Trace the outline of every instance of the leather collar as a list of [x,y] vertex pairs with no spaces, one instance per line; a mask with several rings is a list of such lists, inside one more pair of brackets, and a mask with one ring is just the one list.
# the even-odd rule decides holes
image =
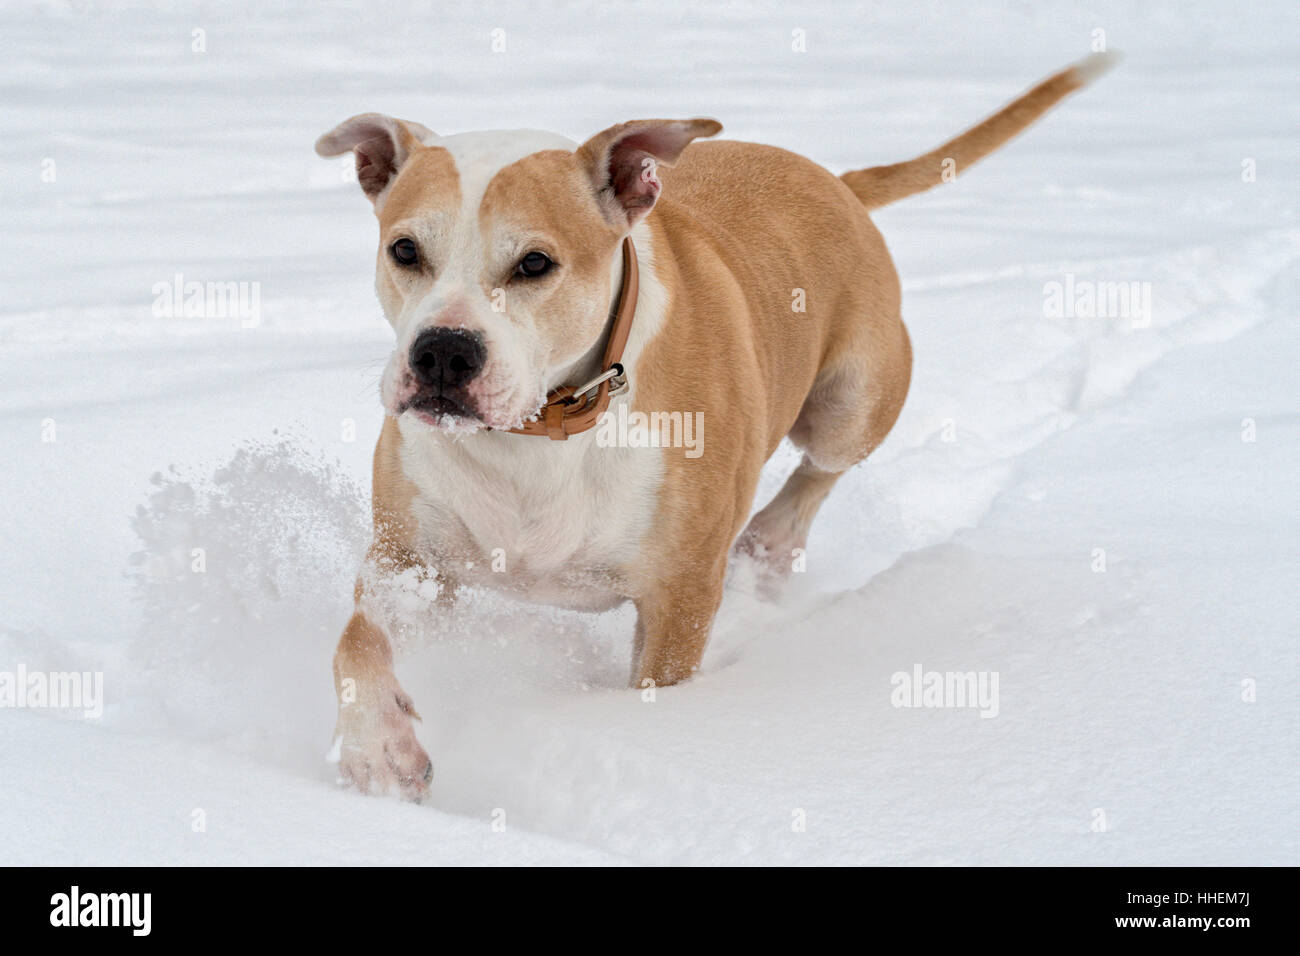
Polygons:
[[550,392],[536,418],[508,431],[514,434],[548,437],[552,440],[566,440],[571,435],[586,431],[593,427],[608,407],[612,396],[626,391],[628,387],[627,377],[621,361],[629,336],[638,298],[638,262],[632,239],[629,235],[623,242],[623,272],[621,289],[601,365],[601,374],[579,387],[563,385]]

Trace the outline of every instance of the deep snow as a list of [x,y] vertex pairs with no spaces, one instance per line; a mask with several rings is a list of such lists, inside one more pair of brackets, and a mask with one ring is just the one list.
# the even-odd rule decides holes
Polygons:
[[[0,863],[492,862],[1300,863],[1295,630],[1300,559],[1297,407],[1300,113],[1294,80],[1300,37],[1294,6],[1089,3],[834,4],[819,12],[661,1],[642,5],[457,3],[333,6],[45,4],[1,11],[0,437],[5,545],[0,551],[0,669],[103,670],[108,703],[99,722],[32,709],[0,711]],[[442,131],[544,125],[577,138],[637,116],[717,116],[730,136],[792,147],[837,170],[910,158],[970,125],[1032,82],[1087,52],[1098,27],[1126,62],[957,182],[877,214],[902,277],[917,366],[907,408],[887,443],[836,487],[814,530],[807,568],[776,607],[753,599],[743,568],[734,578],[701,675],[646,702],[624,688],[633,618],[515,607],[485,595],[406,639],[398,671],[425,718],[419,734],[437,765],[433,809],[337,792],[326,759],[334,717],[329,663],[367,535],[368,458],[381,421],[376,382],[392,338],[370,290],[375,227],[345,164],[315,158],[314,137],[353,113],[380,109]],[[891,675],[923,668],[998,673],[999,714],[891,707]],[[259,283],[260,322],[155,317],[155,285],[185,279]],[[1150,283],[1151,321],[1045,316],[1044,287],[1072,281]],[[769,467],[759,501],[773,493],[795,456],[784,448]],[[792,30],[807,30],[807,53],[792,51]]]

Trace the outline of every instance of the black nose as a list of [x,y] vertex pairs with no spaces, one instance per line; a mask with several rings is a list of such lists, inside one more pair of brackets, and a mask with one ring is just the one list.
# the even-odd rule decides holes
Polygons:
[[409,359],[412,370],[422,384],[441,390],[466,384],[480,373],[486,359],[486,350],[480,334],[461,329],[436,328],[423,331],[412,345]]

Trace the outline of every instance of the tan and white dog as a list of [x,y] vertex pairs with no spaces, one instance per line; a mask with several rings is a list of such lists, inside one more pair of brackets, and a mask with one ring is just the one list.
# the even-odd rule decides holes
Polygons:
[[[373,460],[374,541],[334,663],[342,777],[361,790],[424,798],[433,766],[414,733],[415,708],[395,676],[385,613],[371,597],[374,578],[416,567],[436,574],[443,600],[463,584],[503,588],[527,600],[600,611],[630,599],[637,608],[632,685],[673,684],[698,669],[721,598],[729,554],[736,543],[779,570],[804,543],[815,514],[838,478],[881,443],[899,416],[910,382],[911,356],[894,265],[867,211],[934,186],[993,151],[1109,64],[1098,54],[1051,77],[973,129],[916,160],[836,176],[807,159],[779,148],[725,140],[687,146],[722,129],[709,119],[634,121],[611,127],[579,145],[553,134],[493,131],[440,137],[421,125],[377,114],[354,116],[318,140],[319,155],[355,154],[358,179],[379,220],[376,290],[397,341],[381,383],[386,419]],[[707,444],[690,456],[661,442],[602,442],[593,428],[558,441],[510,432],[538,416],[551,391],[599,375],[615,303],[627,279],[629,250],[635,256],[640,289],[622,359],[626,385],[607,412],[680,413],[706,425]],[[764,463],[787,436],[804,457],[781,491],[742,531]]]

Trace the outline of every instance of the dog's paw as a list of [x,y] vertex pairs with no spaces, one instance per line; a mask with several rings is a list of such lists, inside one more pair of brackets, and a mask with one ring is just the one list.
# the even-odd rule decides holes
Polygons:
[[758,522],[756,518],[737,539],[733,549],[733,558],[742,560],[750,570],[756,595],[765,600],[774,601],[778,599],[792,571],[799,567],[806,549],[806,539],[781,529],[774,529]]
[[332,758],[337,758],[339,783],[367,794],[397,796],[412,802],[422,803],[428,800],[433,772],[432,762],[415,735],[414,721],[419,719],[410,699],[400,687],[394,685],[366,699],[344,705],[340,709]]

